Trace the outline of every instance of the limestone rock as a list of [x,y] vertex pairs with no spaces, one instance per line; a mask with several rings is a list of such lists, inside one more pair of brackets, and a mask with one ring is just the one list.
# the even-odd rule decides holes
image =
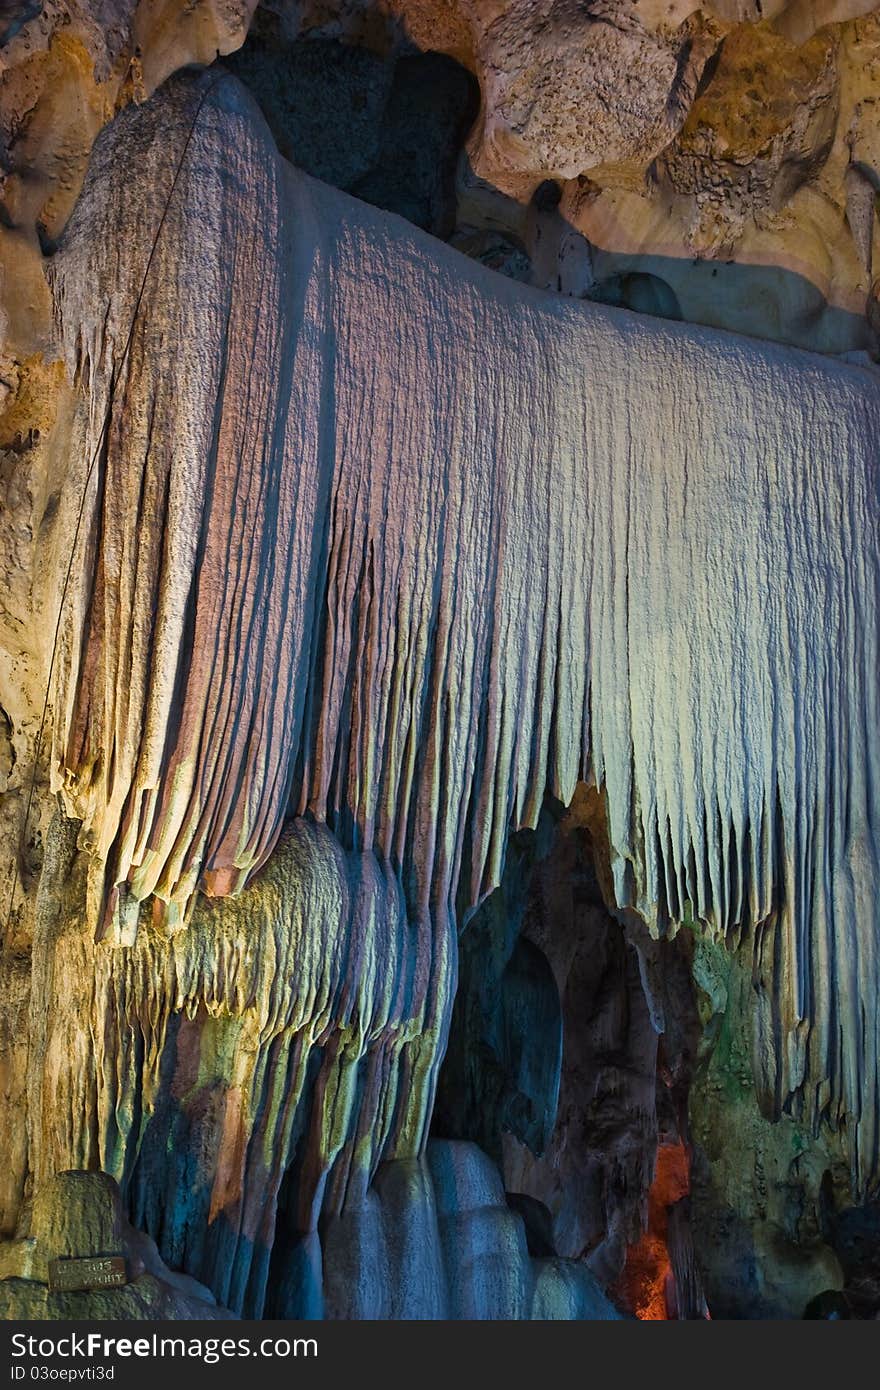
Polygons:
[[[817,222],[815,206],[795,206],[789,193],[815,172],[834,99],[820,118],[816,91],[785,55],[829,42],[840,47],[841,115],[834,151],[852,122],[876,103],[876,17],[851,18],[865,8],[856,1],[817,9],[812,0],[776,11],[738,6],[706,9],[609,0],[597,10],[564,0],[558,3],[398,0],[377,10],[374,0],[325,0],[321,5],[232,3],[132,8],[125,0],[98,8],[55,0],[38,14],[23,6],[10,27],[0,91],[0,134],[5,135],[5,192],[0,261],[15,268],[2,295],[16,341],[25,355],[44,348],[49,335],[48,306],[40,294],[42,253],[51,254],[76,199],[93,139],[117,108],[145,98],[175,68],[237,52],[251,30],[241,75],[259,49],[276,68],[274,104],[288,104],[318,135],[317,163],[364,166],[370,151],[384,141],[385,153],[356,192],[444,235],[465,225],[522,239],[522,218],[533,191],[547,173],[589,169],[614,198],[637,191],[600,245],[604,254],[629,255],[637,242],[637,265],[613,267],[612,274],[647,273],[669,285],[685,318],[838,352],[865,349],[863,268],[854,249]],[[717,144],[688,140],[675,157],[674,187],[687,188],[656,210],[653,160],[676,134],[712,72],[705,65],[726,33],[725,50],[757,45],[777,79],[751,84],[748,63],[733,72],[725,100],[729,111],[748,108],[751,90],[765,103],[766,152],[744,163]],[[432,91],[433,81],[419,80],[390,114],[362,90],[361,69],[436,63],[441,53],[472,73],[482,90],[482,113],[459,171],[457,218],[451,189],[450,158],[461,132],[448,140],[452,88]],[[795,286],[751,285],[746,267],[757,262],[771,270],[805,275],[829,312],[805,305]],[[683,285],[693,252],[718,256],[717,271],[723,283],[729,255],[739,261],[731,285]],[[835,151],[821,189],[820,221],[845,208],[844,166]],[[488,221],[474,215],[472,164],[481,172]],[[684,259],[680,271],[646,263],[670,255]],[[305,55],[278,86],[294,48]],[[751,231],[755,215],[766,227],[757,241]],[[320,51],[336,53],[333,64],[320,63]]]
[[327,39],[287,44],[254,36],[227,65],[256,95],[282,153],[303,170],[445,237],[451,234],[455,223],[454,173],[459,150],[476,113],[478,99],[471,75],[450,58],[436,53],[380,54]]
[[282,155],[320,180],[349,190],[374,167],[379,157],[382,122],[394,75],[394,62],[368,49],[324,39],[284,44],[254,35],[229,59],[228,67],[256,96]]
[[526,250],[502,233],[463,227],[451,238],[451,244],[465,254],[498,272],[522,283],[530,283],[532,272],[531,262]]
[[875,356],[880,349],[880,280],[876,280],[873,284],[867,300],[866,311],[867,322],[873,336],[873,341]]
[[[836,959],[853,960],[860,993],[875,989],[880,965],[873,885],[878,860],[869,822],[879,749],[841,744],[847,729],[872,726],[869,666],[838,664],[839,634],[858,630],[865,652],[875,645],[874,415],[880,403],[872,372],[521,288],[444,248],[283,166],[253,105],[231,81],[210,89],[212,120],[196,129],[190,148],[200,161],[198,211],[184,193],[171,209],[124,385],[112,390],[110,373],[127,338],[139,280],[120,279],[115,246],[147,241],[145,200],[168,178],[167,150],[191,120],[200,84],[180,82],[149,107],[129,108],[100,142],[54,280],[71,370],[90,388],[79,417],[80,458],[90,457],[109,398],[113,424],[101,486],[89,494],[85,547],[72,586],[56,687],[55,781],[92,836],[93,920],[131,941],[140,900],[157,899],[157,924],[180,927],[199,884],[220,896],[239,890],[272,853],[291,803],[399,867],[413,917],[445,943],[450,919],[425,914],[425,904],[459,904],[463,919],[500,880],[509,828],[535,824],[546,791],[566,804],[590,767],[605,786],[617,908],[635,908],[656,931],[690,911],[727,939],[757,921],[762,1086],[812,1112],[847,1116],[855,1185],[863,1189],[880,1160],[880,1124],[872,1106],[880,1036],[867,1045],[848,996],[855,983],[824,968],[830,933]],[[170,380],[150,344],[172,332],[177,371]],[[805,873],[819,835],[831,869],[820,883]],[[301,295],[313,306],[320,333],[299,333]],[[132,632],[121,689],[116,633]],[[329,432],[302,429],[336,400]],[[480,386],[486,371],[509,384],[502,398]],[[250,568],[253,547],[286,563]],[[254,280],[248,259],[259,236],[262,274]],[[260,400],[242,413],[259,363]],[[840,1049],[829,1042],[833,1019],[846,1020]],[[783,723],[766,717],[781,699],[790,713]],[[142,522],[143,497],[166,499]],[[825,808],[808,831],[802,820],[813,805]],[[625,604],[618,557],[628,556]],[[661,423],[645,439],[643,413]],[[139,176],[121,189],[121,165]],[[803,491],[821,467],[824,487]],[[116,759],[103,755],[112,728]],[[737,675],[719,689],[719,668]],[[414,660],[398,655],[415,638]]]
[[551,1319],[616,1320],[621,1316],[585,1267],[564,1259],[530,1259],[521,1218],[506,1203],[498,1171],[475,1144],[430,1140],[423,1159],[387,1163],[379,1169],[373,1190],[362,1205],[329,1220],[322,1235],[325,1278],[325,1314],[330,1317],[495,1320]]
[[[607,1288],[621,1273],[628,1243],[640,1235],[658,1140],[658,1031],[654,999],[648,999],[637,952],[622,925],[610,915],[599,884],[592,830],[602,836],[600,798],[580,785],[570,810],[558,820],[545,809],[535,835],[513,839],[501,885],[474,916],[460,942],[458,988],[434,1118],[435,1133],[473,1139],[501,1162],[509,1203],[523,1216],[532,1254],[579,1259]],[[529,989],[512,987],[527,968]]]
[[846,193],[847,219],[863,266],[867,276],[871,276],[873,265],[873,247],[876,189],[870,171],[860,164],[854,163],[848,167],[846,178]]
[[702,254],[724,253],[737,244],[746,220],[782,208],[802,182],[815,175],[829,153],[836,129],[839,101],[835,35],[823,30],[798,50],[769,29],[743,26],[727,37],[711,80],[689,111],[680,134],[660,162],[661,172],[677,193],[693,196],[695,207],[690,239],[693,249]]
[[[134,948],[96,950],[84,911],[84,866],[68,824],[59,818],[50,835],[35,946],[34,996],[38,1019],[30,1027],[28,1166],[41,1197],[37,1215],[45,1231],[65,1198],[53,1173],[74,1164],[105,1169],[119,1182],[135,1224],[158,1242],[164,1261],[210,1286],[221,1303],[249,1316],[263,1316],[267,1295],[302,1314],[321,1300],[320,1251],[312,1248],[319,1220],[369,1204],[368,1187],[381,1161],[415,1157],[423,1143],[445,1035],[455,948],[435,922],[410,921],[394,876],[371,854],[347,853],[327,829],[299,819],[285,834],[264,873],[237,899],[198,903],[187,931],[164,937],[151,930],[146,913]],[[74,1241],[88,1228],[79,1205],[72,1215]]]
[[556,1259],[536,1261],[536,1274],[531,1316],[535,1320],[618,1320],[620,1315],[586,1268],[571,1261]]
[[[255,1316],[614,1316],[601,1292],[637,1233],[657,1142],[679,1127],[691,1064],[685,998],[689,933],[740,960],[738,982],[694,955],[711,997],[694,1116],[693,1230],[714,1309],[795,1314],[826,1288],[874,1276],[844,1251],[844,1215],[866,1211],[880,1165],[877,1017],[860,1011],[880,986],[876,881],[877,427],[875,229],[880,25],[851,11],[797,3],[756,27],[751,6],[728,5],[720,23],[681,6],[459,3],[286,7],[272,44],[303,45],[302,89],[284,91],[290,48],[251,44],[239,63],[269,113],[273,136],[243,87],[214,69],[149,94],[168,70],[243,42],[251,5],[26,7],[9,30],[0,89],[4,158],[0,394],[0,853],[19,878],[1,959],[0,1084],[7,1161],[0,1179],[0,1299],[8,1312],[55,1315],[39,1276],[51,1249],[121,1240],[137,1273],[128,1288],[61,1309],[82,1316],[199,1315],[207,1286],[235,1312]],[[601,885],[575,856],[550,854],[565,889],[536,873],[546,910],[498,912],[494,892],[550,800],[570,805],[590,780],[603,788]],[[469,1122],[455,1141],[427,1139],[456,976],[456,927],[477,936],[490,920],[484,953],[462,946],[463,992],[483,1009]],[[482,108],[453,202],[451,173],[473,80],[482,82]],[[846,355],[837,363],[692,328],[697,321]],[[44,748],[34,749],[65,572],[72,553]],[[285,149],[360,196],[354,200],[291,168],[278,152]],[[35,762],[35,808],[23,833],[21,813]],[[50,825],[49,775],[68,815]],[[480,1100],[487,1155],[469,1142]],[[411,224],[454,237],[471,262]],[[447,56],[413,54],[408,33]]]
[[231,1316],[227,1311],[218,1309],[216,1304],[181,1294],[151,1274],[144,1274],[126,1286],[111,1290],[70,1293],[51,1293],[43,1284],[15,1277],[0,1280],[0,1318],[19,1321],[42,1320],[82,1321],[86,1322],[156,1320],[225,1320]]
[[637,160],[648,163],[678,131],[690,107],[704,65],[716,44],[710,27],[693,20],[672,33],[647,29],[636,5],[627,0],[543,0],[537,4],[513,0],[498,17],[487,21],[476,46],[483,76],[485,113],[484,149],[476,159],[479,172],[495,163],[508,170],[570,178],[597,165]]
[[[125,1215],[117,1185],[105,1172],[69,1171],[57,1173],[40,1187],[33,1202],[29,1236],[0,1245],[0,1317],[22,1319],[222,1319],[234,1316],[218,1306],[209,1289],[189,1277],[167,1269],[150,1238],[132,1228]],[[110,1289],[58,1293],[48,1289],[48,1265],[53,1259],[90,1258],[117,1254],[125,1259],[127,1283]]]
[[749,18],[774,18],[774,28],[797,45],[803,43],[824,26],[859,18],[869,14],[876,9],[875,0],[772,0],[771,6],[755,3],[753,14],[749,14]]
[[529,254],[531,267],[530,282],[540,288],[552,290],[579,298],[585,297],[596,287],[592,250],[586,238],[569,223],[560,210],[561,188],[554,180],[546,180],[534,191],[525,220],[525,243]]
[[704,986],[711,976],[725,984],[706,1016],[714,1019],[714,1039],[692,1089],[689,1106],[696,1152],[692,1173],[694,1187],[692,1205],[694,1238],[713,1316],[803,1318],[810,1300],[829,1289],[840,1290],[845,1282],[840,1260],[830,1243],[824,1215],[829,1183],[848,1201],[840,1134],[831,1129],[816,1137],[795,1115],[773,1121],[768,1099],[755,1091],[751,1053],[760,1045],[752,1015],[750,965],[742,950],[731,960],[709,942],[698,940],[695,973]]
[[105,1255],[120,1251],[123,1235],[124,1216],[116,1183],[107,1174],[71,1171],[59,1173],[40,1187],[34,1200],[31,1233],[48,1259]]

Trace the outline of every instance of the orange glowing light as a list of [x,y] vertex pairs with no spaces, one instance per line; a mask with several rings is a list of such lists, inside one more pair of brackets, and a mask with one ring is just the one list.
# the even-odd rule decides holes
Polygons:
[[674,1282],[668,1248],[668,1208],[688,1194],[690,1189],[688,1153],[683,1141],[677,1143],[661,1145],[657,1153],[655,1176],[648,1195],[648,1225],[640,1240],[629,1249],[625,1267],[620,1283],[620,1296],[640,1320],[665,1320],[674,1315]]

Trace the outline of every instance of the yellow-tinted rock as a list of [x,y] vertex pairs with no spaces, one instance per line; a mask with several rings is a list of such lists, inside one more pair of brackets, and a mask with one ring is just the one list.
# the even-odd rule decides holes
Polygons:
[[692,195],[695,203],[690,241],[695,251],[712,254],[733,247],[740,238],[746,220],[783,207],[799,185],[816,172],[831,149],[838,115],[837,42],[833,33],[819,33],[798,50],[767,27],[742,26],[724,40],[716,73],[690,110],[681,133],[661,161],[661,173],[677,193]]

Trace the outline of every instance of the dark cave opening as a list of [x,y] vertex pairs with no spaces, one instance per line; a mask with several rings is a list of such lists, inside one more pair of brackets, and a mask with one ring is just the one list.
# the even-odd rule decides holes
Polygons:
[[371,46],[348,43],[332,37],[312,36],[285,39],[274,16],[259,10],[243,47],[223,59],[223,64],[255,95],[283,156],[305,172],[386,211],[393,212],[444,240],[452,234],[456,221],[456,163],[480,108],[479,84],[473,74],[447,54],[420,51],[404,41]]
[[[687,1154],[687,1095],[695,1060],[699,1028],[687,932],[669,941],[653,942],[635,915],[612,912],[602,801],[597,791],[581,785],[568,811],[548,801],[536,829],[511,836],[503,881],[472,918],[460,938],[459,983],[432,1126],[434,1136],[475,1141],[501,1168],[510,1206],[523,1217],[531,1251],[581,1260],[630,1313],[660,1317],[658,1294],[670,1265],[666,1244],[667,1208],[681,1201],[674,1226],[686,1228],[686,1192],[665,1181],[668,1154]],[[701,1301],[682,1292],[682,1307]]]

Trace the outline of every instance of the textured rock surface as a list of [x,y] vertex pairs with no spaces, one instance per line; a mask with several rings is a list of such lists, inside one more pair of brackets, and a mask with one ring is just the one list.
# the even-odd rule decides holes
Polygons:
[[[296,9],[278,0],[239,60],[285,151],[363,198],[443,235],[526,290],[286,168],[248,98],[229,80],[212,89],[187,152],[121,375],[132,310],[203,79],[191,78],[121,117],[98,143],[85,196],[67,228],[96,133],[178,67],[242,45],[251,5],[25,7],[8,22],[0,78],[3,168],[0,313],[0,871],[17,860],[18,888],[1,958],[0,1085],[5,1143],[0,1189],[4,1307],[55,1316],[34,1272],[28,1201],[47,1202],[58,1167],[110,1169],[135,1222],[236,1311],[346,1315],[610,1316],[578,1254],[607,1282],[647,1213],[645,1307],[663,1300],[667,1265],[700,1317],[695,1247],[714,1312],[795,1315],[830,1287],[871,1310],[878,1151],[877,1018],[857,1002],[877,996],[875,383],[864,351],[877,348],[875,191],[880,183],[880,28],[859,2],[758,13],[403,1],[380,14],[365,0]],[[455,931],[501,881],[470,927],[491,941],[475,994],[481,1019],[479,1139],[504,1166],[504,1182],[472,1145],[423,1148],[455,984]],[[508,836],[585,780],[605,784],[612,862],[590,865],[566,838],[504,898]],[[706,1056],[692,1093],[693,1194],[669,1206],[651,1157],[687,1139],[689,932],[669,942],[681,918],[736,966],[706,1013]],[[91,452],[108,406],[109,438],[89,483],[31,814],[22,828],[59,598]],[[685,318],[859,357],[864,367],[835,365],[657,321]],[[170,1314],[189,1297],[164,1266],[145,1265],[124,1315]],[[480,79],[482,108],[452,187],[471,86],[458,63]],[[50,824],[49,775],[83,828]],[[60,360],[44,269],[51,260],[68,370]],[[697,982],[725,974],[697,944]],[[654,323],[570,300],[587,298],[654,316]]]
[[[515,0],[494,17],[490,8],[478,29],[477,53],[483,76],[486,108],[485,159],[510,171],[574,177],[599,165],[636,161],[647,165],[678,131],[693,100],[703,68],[717,41],[717,34],[696,19],[671,33],[653,31],[644,25],[637,5],[628,0],[593,0],[587,5],[574,0]],[[484,173],[483,160],[476,169]]]
[[557,1319],[616,1320],[620,1315],[585,1267],[564,1259],[530,1259],[522,1220],[507,1204],[498,1170],[474,1144],[431,1140],[423,1160],[409,1163],[393,1162],[380,1169],[368,1205],[330,1220],[323,1234],[327,1316],[349,1318]]
[[824,30],[798,49],[771,31],[744,27],[728,36],[721,50],[718,65],[705,92],[690,108],[683,129],[664,156],[660,167],[676,192],[694,196],[694,225],[689,239],[696,254],[726,254],[739,242],[747,221],[781,209],[808,178],[815,175],[830,152],[839,114],[836,35]]
[[[37,1190],[30,1215],[28,1234],[0,1246],[0,1317],[22,1319],[102,1320],[107,1319],[215,1319],[232,1317],[228,1311],[218,1307],[209,1289],[185,1275],[175,1273],[163,1263],[152,1240],[132,1227],[125,1215],[117,1184],[104,1173],[62,1170]],[[113,1289],[58,1293],[48,1289],[49,1262],[55,1259],[93,1257],[119,1254],[125,1261],[127,1284]]]
[[254,36],[226,65],[257,97],[282,153],[303,170],[443,237],[451,235],[456,223],[455,172],[459,151],[479,105],[478,87],[466,70],[442,54],[383,55],[330,40],[282,44]]
[[690,1112],[695,1151],[692,1206],[694,1234],[713,1317],[803,1317],[810,1300],[826,1291],[842,1289],[846,1277],[829,1237],[825,1207],[831,1193],[848,1206],[846,1164],[837,1135],[825,1131],[819,1138],[795,1116],[785,1115],[773,1124],[762,1114],[754,1085],[753,1050],[761,1044],[754,1027],[750,952],[745,948],[732,959],[710,943],[698,940],[694,972],[702,994],[707,1022],[707,1057],[690,1093]]
[[[508,827],[534,823],[547,788],[565,804],[590,765],[606,788],[616,898],[658,928],[692,911],[723,937],[754,921],[761,1087],[771,1111],[789,1104],[846,1129],[857,1188],[877,1171],[877,1019],[866,1041],[854,1001],[877,987],[876,852],[869,809],[877,776],[872,738],[877,567],[873,513],[877,389],[871,372],[524,291],[282,167],[250,102],[229,82],[213,88],[190,150],[199,172],[199,254],[172,258],[166,248],[192,245],[185,180],[137,325],[124,381],[113,390],[107,463],[88,494],[86,536],[65,619],[55,747],[69,810],[84,818],[93,851],[92,890],[118,940],[130,940],[137,902],[155,893],[159,924],[179,925],[198,883],[221,895],[243,884],[276,844],[288,801],[399,865],[411,912],[473,905],[499,881]],[[71,366],[91,389],[80,423],[87,459],[100,427],[137,291],[112,248],[146,242],[138,189],[161,186],[174,129],[180,140],[199,87],[184,83],[117,124],[99,149],[55,276]],[[245,204],[225,193],[230,160],[250,190]],[[250,564],[285,534],[284,566]],[[650,435],[630,423],[637,400],[656,422]],[[123,193],[113,171],[121,161],[141,174]],[[161,372],[162,342],[176,354],[174,378]],[[671,369],[680,383],[674,403],[663,395]],[[115,675],[122,655],[131,681],[121,688]],[[261,236],[259,281],[248,267]]]
[[434,1120],[435,1132],[475,1138],[488,1153],[499,1156],[510,1201],[525,1215],[532,1252],[584,1259],[606,1286],[621,1274],[628,1244],[640,1235],[658,1140],[658,1034],[669,1029],[663,1014],[663,953],[676,950],[671,942],[659,948],[641,933],[651,964],[640,957],[622,924],[611,916],[601,890],[591,825],[603,850],[604,812],[598,797],[580,785],[570,810],[560,818],[545,811],[535,836],[516,836],[509,849],[502,884],[474,917],[460,940],[459,984]]
[[[515,837],[510,846],[501,885],[474,917],[460,940],[459,984],[433,1121],[434,1132],[475,1138],[489,1154],[500,1153],[509,1203],[524,1216],[530,1252],[537,1256],[578,1258],[606,1286],[615,1285],[627,1306],[638,1308],[626,1250],[640,1235],[656,1201],[655,1161],[659,1143],[680,1145],[698,1026],[691,985],[687,934],[671,942],[653,943],[632,914],[614,914],[602,799],[581,784],[567,813],[545,809],[536,832]],[[662,1276],[670,1267],[663,1232],[650,1234],[662,1256]]]
[[[347,855],[326,829],[296,821],[257,880],[237,899],[198,907],[186,932],[158,940],[146,921],[133,949],[97,950],[95,979],[87,982],[91,941],[75,911],[85,884],[71,824],[58,819],[50,836],[44,880],[43,939],[36,944],[46,973],[35,982],[46,1033],[32,1026],[31,1105],[45,1120],[31,1127],[31,1167],[37,1190],[32,1212],[19,1215],[19,1238],[0,1246],[0,1311],[7,1317],[337,1317],[616,1318],[618,1314],[588,1271],[563,1260],[532,1261],[521,1218],[506,1205],[502,1177],[473,1144],[422,1144],[442,1042],[449,967],[436,936],[415,931],[405,921],[399,891],[370,855]],[[53,1295],[46,1292],[46,1260],[59,1256],[125,1252],[130,1284],[99,1295]],[[105,1173],[55,1172],[70,1162],[115,1173],[140,1234],[124,1218],[115,1181]],[[203,1308],[208,1286],[234,1313]]]
[[[45,347],[48,325],[40,274],[40,248],[51,251],[74,204],[94,136],[121,105],[144,99],[174,69],[237,51],[253,29],[240,72],[248,81],[264,56],[276,76],[255,75],[262,99],[297,112],[318,140],[317,162],[363,165],[384,141],[383,170],[366,178],[362,195],[449,235],[453,206],[449,191],[448,142],[436,138],[460,104],[453,90],[420,80],[389,117],[381,93],[393,68],[445,55],[471,72],[481,88],[481,111],[458,171],[458,230],[503,232],[520,240],[531,192],[551,172],[568,180],[574,229],[610,260],[600,277],[639,272],[668,282],[686,318],[834,352],[876,350],[876,335],[866,324],[865,231],[849,223],[848,156],[877,171],[878,18],[867,0],[817,6],[809,0],[776,7],[631,4],[624,0],[581,5],[561,0],[402,0],[321,0],[319,6],[280,0],[185,5],[56,3],[21,5],[8,23],[0,77],[0,123],[6,156],[0,260],[14,270],[2,294],[15,357]],[[412,192],[431,167],[442,169],[442,190]],[[328,66],[319,54],[342,45],[346,55]],[[587,178],[590,198],[572,196]]]
[[[849,186],[847,171],[856,139],[868,168],[876,170],[877,85],[878,16],[854,17],[842,8],[826,30],[803,15],[795,22],[796,5],[771,22],[739,23],[740,13],[705,19],[676,13],[669,20],[694,31],[693,61],[702,74],[699,84],[682,87],[682,108],[655,159],[645,150],[596,162],[587,136],[567,168],[560,215],[591,246],[594,275],[599,284],[630,274],[649,275],[669,287],[683,318],[833,353],[876,350],[876,338],[864,315],[871,284],[863,243],[875,233],[848,221]],[[483,117],[469,140],[470,166],[461,168],[458,217],[475,228],[487,226],[524,238],[528,201],[548,167],[517,143],[515,171],[496,151],[487,133],[495,129],[493,95],[499,77],[486,68]],[[620,99],[595,100],[584,89],[576,120],[596,130],[623,113],[628,83],[618,77]],[[565,82],[543,86],[550,64],[525,69],[561,127],[569,114]],[[670,42],[670,31],[639,7],[653,43]],[[655,89],[646,65],[632,62],[642,81],[641,108]],[[575,65],[576,78],[588,86],[586,68]]]
[[[367,1186],[381,1160],[418,1154],[431,1104],[454,972],[454,942],[407,919],[399,886],[372,854],[347,854],[326,828],[295,822],[264,872],[240,898],[216,904],[201,901],[186,932],[158,937],[145,918],[133,949],[94,949],[89,922],[83,919],[84,865],[71,824],[58,818],[50,836],[39,905],[28,1087],[30,1114],[28,1168],[39,1191],[59,1168],[101,1168],[120,1181],[134,1223],[156,1239],[165,1260],[210,1285],[222,1303],[256,1317],[263,1311],[273,1246],[313,1238],[320,1215],[365,1202]],[[286,1265],[272,1279],[288,1279]]]
[[622,1268],[627,1246],[641,1231],[657,1146],[658,1019],[652,1017],[653,991],[646,988],[638,951],[608,911],[590,863],[591,843],[585,836],[583,798],[579,798],[561,826],[562,844],[542,864],[523,924],[524,936],[547,954],[558,986],[565,1029],[558,1109],[543,1152],[511,1136],[504,1142],[504,1174],[508,1188],[540,1198],[552,1213],[555,1248],[560,1255],[583,1257],[605,1285],[613,1282]]

